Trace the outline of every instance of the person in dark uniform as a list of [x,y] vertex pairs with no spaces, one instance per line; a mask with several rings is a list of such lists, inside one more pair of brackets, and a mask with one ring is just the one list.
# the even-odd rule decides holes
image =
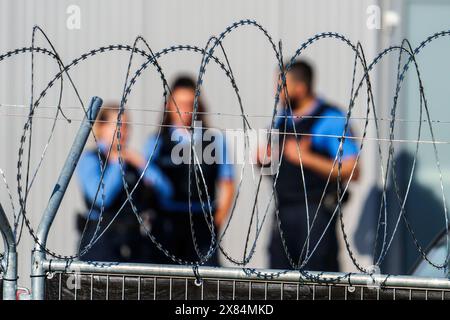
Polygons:
[[[102,220],[96,236],[102,233],[128,198],[122,181],[121,164],[119,163],[118,140],[114,132],[116,127],[119,109],[119,105],[112,103],[103,106],[100,111],[93,128],[97,141],[97,145],[100,150],[100,155],[96,148],[83,152],[77,167],[77,172],[84,200],[87,210],[85,214],[79,215],[77,223],[79,232],[84,235],[79,243],[81,252],[90,242],[97,226],[103,206]],[[141,227],[135,215],[129,202],[127,202],[110,227],[80,259],[86,261],[127,262],[149,262],[151,251],[151,244],[149,239],[143,236]],[[129,130],[128,123],[129,119],[126,112],[122,114],[121,137],[121,155],[124,163],[123,168],[125,179],[128,185],[129,193],[134,188],[143,170],[145,163],[141,155],[128,147],[127,140]],[[142,179],[131,197],[140,215],[145,215],[153,200],[152,188]],[[100,159],[106,166],[103,177],[104,189],[97,192],[101,178],[101,166]],[[107,154],[112,143],[110,155],[107,161]],[[104,196],[102,201],[102,192]],[[91,207],[93,208],[89,215]]]
[[[233,201],[234,191],[234,176],[233,167],[228,160],[225,142],[223,134],[215,134],[212,141],[204,142],[203,137],[207,125],[204,115],[205,109],[201,100],[199,102],[199,114],[197,120],[201,121],[199,129],[194,129],[193,135],[199,158],[204,154],[205,148],[212,143],[217,157],[220,161],[202,161],[199,170],[197,165],[192,164],[190,174],[190,152],[191,126],[196,84],[190,77],[180,76],[173,82],[162,129],[159,139],[156,134],[150,136],[144,148],[144,156],[146,160],[151,159],[146,174],[157,195],[157,213],[152,225],[153,234],[163,247],[178,258],[191,262],[200,261],[199,255],[204,257],[208,252],[212,244],[212,232],[216,238],[218,232],[225,221]],[[175,263],[160,250],[154,261],[156,263]],[[215,266],[219,265],[217,250],[205,264]],[[184,157],[188,154],[188,161],[182,161],[178,158],[180,147],[184,148]],[[191,226],[195,236],[196,248],[192,234]],[[211,223],[210,213],[215,222]],[[191,183],[189,186],[189,177],[191,173]]]
[[[295,267],[303,262],[307,251],[304,245],[308,235],[307,204],[309,211],[309,222],[310,226],[317,210],[330,172],[331,178],[313,226],[310,231],[308,256],[316,246],[322,234],[324,235],[308,262],[304,267],[305,270],[324,271],[338,271],[338,242],[336,232],[336,213],[325,233],[325,229],[337,204],[337,189],[338,161],[333,167],[333,161],[338,153],[340,140],[345,128],[345,114],[336,107],[317,97],[313,89],[313,68],[305,61],[296,61],[291,66],[286,75],[287,100],[283,89],[280,96],[283,106],[277,115],[274,127],[280,132],[279,144],[281,149],[285,137],[283,154],[280,163],[276,192],[281,227],[285,241],[284,245],[279,231],[277,219],[273,221],[269,251],[270,267],[276,269],[293,269],[285,251],[286,246]],[[341,191],[349,178],[354,168],[359,147],[354,139],[350,139],[351,133],[349,128],[345,134],[341,164]],[[307,198],[306,204],[299,153],[303,167]],[[358,171],[356,166],[351,180],[357,179]],[[263,151],[267,153],[266,148],[262,148],[259,157],[263,160]]]

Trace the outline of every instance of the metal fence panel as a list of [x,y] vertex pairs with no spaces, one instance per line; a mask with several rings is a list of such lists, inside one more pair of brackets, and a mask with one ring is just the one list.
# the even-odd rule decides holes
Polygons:
[[[195,285],[195,277],[175,277],[105,274],[99,274],[85,273],[77,274],[58,272],[46,281],[45,299],[50,300],[450,300],[450,289],[440,289],[414,288],[385,286],[379,287],[369,287],[361,285],[330,284],[266,281],[255,281],[249,280],[243,281],[209,278],[203,280],[200,286]],[[72,287],[67,286],[68,283],[77,284]]]
[[[200,284],[190,266],[129,264],[109,264],[80,262],[46,261],[43,266],[48,272],[45,289],[45,299],[54,300],[216,300],[450,300],[450,280],[444,278],[440,279],[419,277],[309,272],[310,277],[314,277],[315,281],[296,271],[265,270],[229,268],[199,267],[198,274],[201,278]],[[328,282],[319,281],[326,278]],[[262,275],[267,275],[265,279]]]

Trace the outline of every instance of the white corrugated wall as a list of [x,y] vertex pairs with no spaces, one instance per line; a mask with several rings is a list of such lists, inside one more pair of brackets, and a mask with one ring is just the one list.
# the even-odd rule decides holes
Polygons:
[[[52,1],[0,0],[0,52],[31,45],[32,25],[39,25],[48,35],[59,54],[66,63],[88,50],[109,44],[132,44],[136,35],[143,35],[155,52],[174,44],[189,44],[204,46],[209,36],[218,34],[233,22],[242,19],[254,19],[264,26],[277,42],[281,38],[285,57],[289,57],[304,40],[318,32],[329,31],[342,33],[354,42],[361,41],[369,59],[376,51],[378,31],[366,28],[367,7],[377,1],[346,0],[290,1],[231,0],[227,1],[146,1],[142,0],[124,1],[111,0],[91,1]],[[224,44],[248,114],[270,115],[273,103],[275,58],[268,44],[260,33],[247,26],[229,36]],[[0,135],[1,139],[0,166],[4,171],[12,192],[16,193],[17,156],[20,137],[25,119],[26,110],[8,105],[25,105],[29,104],[31,60],[28,53],[0,63]],[[349,49],[334,40],[324,40],[304,53],[316,66],[318,72],[317,83],[318,92],[341,106],[346,106],[349,100],[353,55]],[[119,99],[125,78],[128,56],[126,51],[103,54],[88,60],[72,70],[71,74],[84,101],[96,94],[106,100]],[[54,136],[30,194],[28,214],[36,228],[78,126],[79,121],[58,121]],[[75,178],[67,193],[53,227],[48,244],[51,249],[64,254],[74,254],[77,236],[74,225],[75,210],[83,209]],[[205,79],[204,94],[211,112],[239,113],[238,105],[230,85],[216,66],[211,63]],[[249,174],[244,177],[243,189],[236,213],[236,220],[225,239],[225,248],[240,259],[249,216],[250,198],[254,191]],[[133,108],[161,109],[162,93],[158,75],[150,67],[134,88],[128,105]],[[375,166],[371,160],[375,145],[368,144],[362,159],[364,172],[360,181],[354,186],[358,193],[347,207],[345,214],[350,234],[357,220],[365,193],[375,175]],[[31,173],[38,162],[51,128],[54,109],[40,108],[33,129],[33,140]],[[197,72],[201,56],[190,53],[178,53],[162,58],[160,62],[169,79],[178,71]],[[56,64],[47,57],[37,54],[35,61],[36,96],[58,70]],[[32,240],[24,230],[19,250],[21,284],[28,285]],[[267,226],[261,237],[251,266],[266,267]],[[81,9],[81,29],[69,30],[66,26],[68,6],[75,4]],[[150,126],[135,125],[132,134],[132,145],[139,149],[146,136],[156,128]],[[211,123],[222,128],[238,128],[241,124],[239,118],[210,116]],[[151,112],[131,112],[133,121],[155,124],[159,121],[159,114]],[[68,81],[65,81],[63,106],[79,107]],[[43,101],[41,106],[55,106],[57,99],[57,85]],[[6,211],[11,212],[5,186],[0,185],[0,200]],[[268,118],[252,118],[253,128],[264,128],[267,124]],[[79,110],[65,109],[70,118],[81,119]],[[42,36],[37,35],[36,45],[49,48]],[[345,257],[342,261],[345,270],[354,270]],[[139,56],[134,66],[143,61]],[[16,211],[18,206],[15,196]]]

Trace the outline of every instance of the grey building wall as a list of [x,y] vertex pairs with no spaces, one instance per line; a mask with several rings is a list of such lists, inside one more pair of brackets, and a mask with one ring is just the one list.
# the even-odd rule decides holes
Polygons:
[[[132,44],[137,35],[143,35],[154,51],[176,44],[189,44],[204,46],[209,36],[218,34],[233,22],[242,19],[254,19],[264,26],[277,42],[281,38],[285,57],[289,57],[299,45],[309,37],[319,32],[330,31],[342,33],[355,43],[361,41],[368,59],[372,58],[377,50],[377,40],[380,31],[367,29],[367,7],[377,2],[356,0],[336,1],[327,0],[309,1],[171,1],[105,1],[65,1],[16,1],[0,0],[0,52],[31,45],[32,25],[39,25],[48,35],[65,63],[88,50],[109,44]],[[273,107],[275,58],[262,34],[251,28],[245,27],[229,36],[224,43],[248,114],[269,116]],[[22,55],[0,63],[0,135],[1,139],[0,166],[5,172],[10,188],[16,193],[17,158],[19,141],[25,119],[26,109],[12,105],[25,105],[29,104],[31,55]],[[58,119],[53,138],[31,192],[28,207],[28,215],[36,228],[78,126],[82,115],[72,89],[65,81],[63,105],[68,116],[74,119],[71,124]],[[343,107],[348,105],[354,54],[341,43],[329,39],[320,42],[306,51],[304,56],[314,64],[318,72],[317,85],[318,93]],[[117,100],[121,96],[129,54],[125,52],[114,52],[92,58],[73,69],[71,74],[84,101],[96,94],[107,100]],[[132,145],[140,149],[147,135],[154,131],[161,115],[151,110],[162,110],[162,93],[159,77],[154,70],[148,69],[134,89],[129,101],[129,107],[144,110],[131,112],[132,120],[139,123],[132,127]],[[48,246],[59,253],[70,254],[75,253],[77,237],[74,225],[74,213],[83,208],[76,179],[71,184],[52,229]],[[350,235],[356,226],[366,194],[377,173],[373,159],[376,151],[374,143],[367,142],[361,159],[362,173],[361,179],[351,187],[355,194],[345,209],[345,219]],[[254,193],[251,171],[247,169],[233,224],[224,242],[225,248],[235,257],[241,257],[249,218],[250,198]],[[205,79],[204,91],[207,104],[211,112],[239,113],[239,108],[231,87],[219,69],[211,64]],[[31,169],[36,167],[50,132],[54,110],[44,106],[55,106],[57,99],[57,86],[43,100],[34,125]],[[179,71],[197,73],[201,56],[190,53],[178,53],[162,58],[160,62],[169,80]],[[40,92],[57,71],[57,65],[47,57],[36,55],[35,63],[36,95]],[[19,248],[21,284],[28,285],[29,258],[33,241],[25,230]],[[268,219],[250,266],[266,267]],[[212,125],[222,128],[240,128],[242,123],[238,117],[210,115],[209,119]],[[69,30],[66,26],[68,6],[74,4],[81,8],[81,29]],[[265,128],[268,124],[268,117],[251,117],[253,128]],[[11,213],[5,187],[0,182],[0,202]],[[358,102],[355,116],[365,114],[364,100]],[[354,270],[343,252],[342,257],[343,270]],[[260,208],[264,208],[269,189],[265,184]],[[37,35],[36,45],[49,48],[42,36]],[[363,123],[355,121],[354,126],[357,132]],[[134,68],[144,59],[136,58]],[[19,205],[15,196],[15,209]]]

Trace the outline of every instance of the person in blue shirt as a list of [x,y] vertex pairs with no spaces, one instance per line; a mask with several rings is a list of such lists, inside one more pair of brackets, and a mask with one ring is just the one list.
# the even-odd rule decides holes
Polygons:
[[[202,100],[199,100],[199,113],[197,118],[200,122],[195,127],[193,135],[198,157],[201,164],[195,166],[190,155],[191,124],[196,85],[195,81],[187,76],[179,76],[171,86],[171,94],[168,100],[159,139],[156,133],[150,136],[144,147],[144,158],[150,161],[146,173],[147,178],[154,188],[157,201],[157,212],[156,217],[152,224],[152,231],[158,241],[172,254],[179,258],[189,262],[200,261],[199,255],[206,256],[212,244],[212,232],[216,238],[218,232],[224,223],[233,201],[234,193],[234,171],[227,154],[225,139],[217,129],[210,140],[204,138],[211,129],[207,129],[208,125],[205,118],[205,110]],[[174,262],[161,252],[153,258],[155,263],[172,263]],[[217,250],[205,264],[218,266]],[[213,155],[213,159],[201,158],[208,154]],[[214,223],[210,222],[212,213]],[[206,151],[211,149],[215,150],[210,153]],[[191,173],[191,182],[189,185],[189,177]],[[192,236],[191,227],[195,237]]]
[[[292,265],[285,251],[285,246],[295,267],[302,264],[306,256],[306,247],[304,247],[308,232],[307,207],[303,182],[305,180],[310,226],[317,209],[317,217],[310,231],[309,251],[315,248],[320,238],[324,234],[322,239],[304,267],[305,270],[324,271],[338,271],[338,242],[336,234],[336,219],[331,219],[334,210],[337,204],[338,161],[333,167],[334,160],[339,151],[340,139],[344,132],[346,120],[345,114],[336,107],[317,97],[313,89],[313,68],[305,61],[295,61],[286,74],[287,99],[283,88],[280,97],[282,106],[277,115],[273,128],[279,130],[279,141],[280,151],[284,141],[283,155],[279,151],[280,165],[275,189],[284,242],[284,245],[279,231],[278,222],[274,219],[269,249],[270,267],[276,269],[291,269]],[[341,162],[341,190],[344,188],[348,179],[356,180],[358,176],[358,168],[355,163],[359,147],[352,135],[349,126],[343,144]],[[261,163],[265,153],[270,156],[270,148],[263,147],[260,152],[259,158]],[[331,175],[329,185],[325,188],[330,171]],[[332,222],[325,233],[325,228],[330,220]],[[319,208],[324,189],[325,195]],[[303,177],[302,176],[301,162],[303,166]]]
[[[122,206],[122,210],[108,229],[80,259],[87,261],[125,262],[150,262],[151,246],[151,241],[142,234],[142,230],[129,202],[123,185],[121,169],[125,174],[125,178],[130,192],[136,185],[145,165],[144,159],[139,153],[129,148],[127,142],[129,131],[127,112],[123,113],[121,120],[121,155],[124,163],[122,169],[119,161],[118,142],[115,132],[119,109],[119,105],[115,103],[104,104],[101,109],[93,127],[100,153],[94,148],[83,153],[79,161],[76,171],[86,207],[86,213],[78,216],[78,229],[83,236],[80,242],[81,252],[88,245],[94,234],[102,212],[100,228],[96,236],[100,235]],[[143,179],[137,186],[132,197],[139,214],[143,215],[147,214],[153,200],[152,189]],[[103,177],[104,189],[98,191],[102,173],[100,160],[106,166]],[[111,146],[109,158],[106,157]]]

